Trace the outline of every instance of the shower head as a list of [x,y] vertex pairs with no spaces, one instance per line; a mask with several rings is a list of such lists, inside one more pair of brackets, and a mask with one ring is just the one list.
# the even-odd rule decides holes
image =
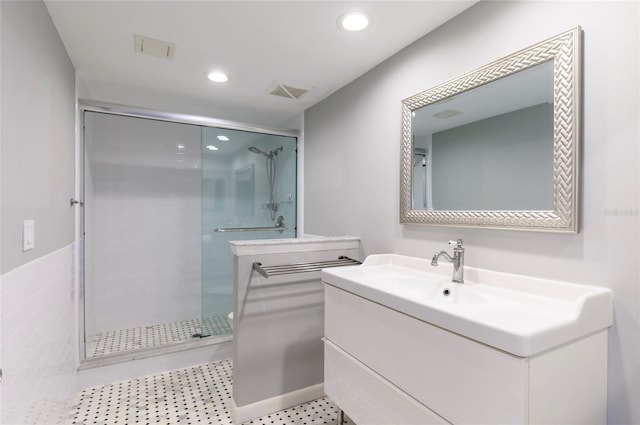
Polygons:
[[414,155],[427,156],[428,154],[428,149],[426,148],[417,147],[415,148],[414,149]]
[[267,157],[269,157],[272,155],[267,153],[253,146],[251,146],[247,149],[253,153],[260,154],[261,154]]
[[414,159],[413,163],[414,167],[417,165],[421,165],[422,167],[426,167],[427,163],[428,152],[429,152],[427,148],[416,147],[415,149],[414,147]]
[[254,146],[251,146],[247,149],[253,153],[260,154],[261,154],[268,158],[273,158],[271,157],[277,156],[278,152],[282,152],[283,151],[283,147],[282,146],[274,150],[267,153]]

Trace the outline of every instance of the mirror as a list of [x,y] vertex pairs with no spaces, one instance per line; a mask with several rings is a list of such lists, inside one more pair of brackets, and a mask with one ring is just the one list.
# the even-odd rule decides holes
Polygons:
[[404,100],[402,104],[401,187],[400,203],[401,223],[483,227],[565,232],[577,232],[579,120],[580,96],[580,27],[569,31],[503,58],[477,70]]

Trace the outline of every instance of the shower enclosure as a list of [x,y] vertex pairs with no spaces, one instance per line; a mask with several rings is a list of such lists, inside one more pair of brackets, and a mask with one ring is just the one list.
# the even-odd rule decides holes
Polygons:
[[232,312],[233,265],[228,240],[290,238],[296,236],[296,198],[297,138],[291,133],[272,133],[190,123],[182,116],[180,122],[84,109],[84,316],[85,358],[92,358],[141,349],[155,350],[159,347],[206,337],[227,336],[232,332],[229,319]]

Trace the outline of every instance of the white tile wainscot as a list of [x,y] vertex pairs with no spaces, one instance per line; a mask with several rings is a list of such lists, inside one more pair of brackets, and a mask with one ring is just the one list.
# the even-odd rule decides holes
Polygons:
[[305,237],[293,239],[280,239],[230,242],[234,257],[234,329],[232,414],[235,423],[241,423],[308,401],[324,396],[323,383],[324,352],[322,343],[324,312],[324,294],[319,271],[273,276],[266,278],[253,270],[253,262],[259,262],[266,266],[335,260],[341,255],[357,260],[361,259],[360,238],[348,237]]
[[3,374],[0,423],[40,424],[45,423],[67,423],[71,401],[77,385],[75,352],[76,331],[73,269],[73,255],[74,245],[72,244],[28,263],[3,275],[0,282],[1,316],[1,354]]

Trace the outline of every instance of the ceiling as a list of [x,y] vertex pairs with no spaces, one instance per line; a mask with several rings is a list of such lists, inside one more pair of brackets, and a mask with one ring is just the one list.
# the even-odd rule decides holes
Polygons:
[[[79,96],[95,100],[174,112],[195,114],[271,127],[292,127],[291,120],[303,111],[352,81],[386,59],[472,5],[477,1],[368,1],[354,2],[332,1],[146,1],[44,0],[79,77]],[[166,59],[134,52],[135,34],[174,43],[176,47],[173,59]],[[343,12],[362,9],[373,17],[373,25],[361,32],[349,32],[338,28],[337,19]],[[297,100],[268,94],[276,82],[311,90]],[[205,77],[213,69],[224,70],[232,79],[226,83],[213,83]]]
[[[413,111],[412,132],[415,136],[423,136],[519,110],[544,103],[553,104],[554,88],[554,72],[552,60],[525,69],[505,77],[446,98]],[[457,114],[449,116],[440,116],[436,114],[452,112]]]

